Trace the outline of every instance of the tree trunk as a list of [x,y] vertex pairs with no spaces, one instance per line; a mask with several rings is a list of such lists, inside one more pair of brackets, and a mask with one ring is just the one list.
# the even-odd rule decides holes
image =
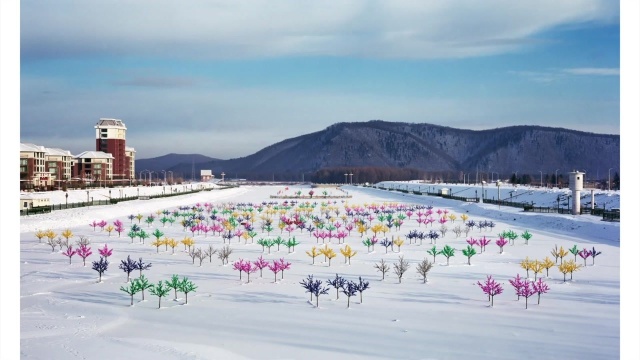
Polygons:
[[131,296],[131,306],[133,306],[133,293]]
[[161,300],[161,296],[157,297],[159,298],[159,304],[158,309],[160,309]]
[[185,304],[189,303],[188,302],[188,294],[189,293],[185,292]]

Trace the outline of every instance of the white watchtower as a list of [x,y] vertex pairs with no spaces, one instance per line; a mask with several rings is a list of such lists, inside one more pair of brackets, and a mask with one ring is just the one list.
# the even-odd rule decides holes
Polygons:
[[572,198],[573,202],[572,207],[572,214],[576,215],[580,214],[580,193],[583,189],[583,178],[584,172],[574,171],[569,173],[569,188],[572,192]]

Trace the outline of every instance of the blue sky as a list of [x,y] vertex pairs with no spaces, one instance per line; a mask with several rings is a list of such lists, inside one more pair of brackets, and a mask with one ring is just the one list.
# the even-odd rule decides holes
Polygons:
[[128,126],[127,143],[135,148],[139,159],[172,153],[196,153],[224,159],[249,155],[275,142],[323,129],[336,122],[355,122],[377,120],[435,124],[468,129],[483,129],[517,125],[542,125],[609,134],[620,134],[620,11],[617,2],[596,0],[515,2],[502,0],[446,2],[407,1],[397,2],[365,1],[191,1],[187,5],[173,1],[21,1],[20,23],[20,141],[68,149],[74,154],[94,148],[94,126],[100,117],[121,118]]

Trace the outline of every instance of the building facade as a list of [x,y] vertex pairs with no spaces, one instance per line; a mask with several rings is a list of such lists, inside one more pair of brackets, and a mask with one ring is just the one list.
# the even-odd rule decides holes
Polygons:
[[20,185],[21,189],[31,189],[44,187],[52,184],[49,173],[45,171],[45,155],[47,151],[46,147],[28,143],[20,143]]
[[111,154],[113,158],[112,163],[112,179],[117,180],[131,179],[130,161],[127,157],[126,144],[126,133],[127,129],[124,123],[119,119],[101,118],[95,126],[96,142],[96,152],[102,152]]
[[135,172],[135,149],[132,147],[125,147],[125,153],[127,160],[129,164],[129,168],[128,179],[131,181],[136,179]]
[[71,179],[73,157],[70,151],[56,148],[46,148],[45,159],[45,171],[51,174],[51,176],[54,180],[54,185],[59,188],[62,187],[63,183]]
[[113,166],[114,158],[112,154],[99,151],[86,151],[73,157],[73,174],[74,178],[78,178],[86,182],[95,183],[100,186],[103,182],[105,186],[112,183],[113,177]]

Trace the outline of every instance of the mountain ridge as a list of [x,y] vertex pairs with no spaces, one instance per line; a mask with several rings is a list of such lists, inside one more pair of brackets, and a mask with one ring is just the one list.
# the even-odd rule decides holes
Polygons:
[[[163,170],[172,171],[189,178],[193,166],[198,178],[201,169],[211,170],[219,177],[221,172],[225,172],[228,178],[233,176],[257,180],[280,179],[299,179],[301,174],[310,173],[326,168],[391,167],[466,174],[475,171],[509,174],[516,172],[534,174],[540,171],[551,173],[558,169],[565,171],[576,169],[584,170],[588,173],[613,168],[619,169],[620,151],[620,135],[600,134],[569,129],[531,125],[519,125],[483,130],[462,129],[425,123],[409,123],[372,120],[367,122],[344,122],[333,124],[322,130],[282,140],[247,156],[225,160],[201,156],[203,161],[193,162],[188,160],[178,164],[165,161]],[[136,160],[136,168],[141,169],[137,165],[145,160]]]

